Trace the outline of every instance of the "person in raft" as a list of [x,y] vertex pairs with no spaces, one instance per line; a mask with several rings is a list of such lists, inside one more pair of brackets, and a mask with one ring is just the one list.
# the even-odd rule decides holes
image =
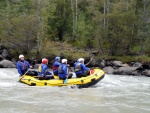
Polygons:
[[76,66],[79,62],[79,59],[75,62],[74,63],[74,71]]
[[38,69],[38,75],[40,80],[45,80],[54,79],[54,77],[50,71],[48,71],[48,65],[47,67],[48,63],[48,59],[44,58],[43,57],[42,62],[39,66]]
[[53,72],[54,75],[58,76],[58,68],[61,64],[60,61],[60,57],[55,57],[55,61],[52,66]]
[[20,76],[20,77],[24,75],[26,72],[27,74],[28,69],[33,67],[31,66],[30,66],[29,62],[24,59],[24,55],[20,54],[22,55],[19,55],[19,59],[21,60],[18,61],[16,66],[19,74]]
[[90,69],[86,67],[84,63],[84,59],[82,58],[80,58],[79,61],[80,62],[76,64],[75,71],[77,78],[79,78],[84,77],[88,75],[90,71]]
[[69,74],[68,69],[67,65],[68,67],[67,63],[67,59],[62,59],[62,63],[58,68],[58,74],[59,78],[65,80],[67,77],[68,79],[72,77],[73,74],[71,73]]

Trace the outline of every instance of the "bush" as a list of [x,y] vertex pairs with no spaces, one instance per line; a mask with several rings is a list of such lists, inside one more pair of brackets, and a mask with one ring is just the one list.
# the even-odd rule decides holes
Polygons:
[[75,60],[81,57],[82,57],[84,58],[89,56],[89,53],[85,51],[81,51],[73,48],[71,45],[64,42],[65,43],[58,42],[48,41],[50,42],[45,42],[45,46],[43,48],[41,52],[41,57],[45,57],[54,58],[56,56],[60,56],[61,58],[65,58],[71,60]]

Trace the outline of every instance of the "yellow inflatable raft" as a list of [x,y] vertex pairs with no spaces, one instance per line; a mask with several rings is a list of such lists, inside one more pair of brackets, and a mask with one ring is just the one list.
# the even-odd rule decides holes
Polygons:
[[63,86],[72,85],[76,85],[80,88],[86,88],[96,84],[97,83],[102,79],[103,79],[105,74],[103,70],[98,69],[94,69],[90,71],[90,75],[85,77],[79,78],[72,78],[68,79],[67,83],[65,84],[64,85],[64,81],[59,79],[56,75],[55,78],[56,79],[44,80],[40,80],[39,81],[38,76],[33,76],[26,74],[28,75],[26,75],[22,78],[20,78],[20,82],[24,83],[30,86]]

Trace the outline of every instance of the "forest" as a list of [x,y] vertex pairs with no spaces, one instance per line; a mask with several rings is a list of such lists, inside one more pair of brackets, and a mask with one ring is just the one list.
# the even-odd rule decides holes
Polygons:
[[150,61],[150,0],[0,0],[0,48],[5,48],[14,56],[18,57],[19,54],[24,54],[28,57],[40,58],[46,56],[50,57],[59,56],[63,56],[69,58],[76,59],[80,57],[88,57],[92,51],[96,53],[97,57],[102,58],[119,58],[124,61],[134,60],[145,61]]

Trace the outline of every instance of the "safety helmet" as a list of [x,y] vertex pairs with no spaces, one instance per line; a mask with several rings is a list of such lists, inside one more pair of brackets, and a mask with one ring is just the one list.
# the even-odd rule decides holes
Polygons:
[[60,60],[60,57],[55,57],[55,60]]
[[84,61],[84,60],[85,59],[81,58],[78,60],[79,62]]
[[44,64],[48,63],[48,59],[44,58],[42,60],[43,65]]
[[19,54],[19,59],[25,56],[21,54],[20,56]]
[[67,62],[67,59],[62,59],[62,63],[63,63]]

